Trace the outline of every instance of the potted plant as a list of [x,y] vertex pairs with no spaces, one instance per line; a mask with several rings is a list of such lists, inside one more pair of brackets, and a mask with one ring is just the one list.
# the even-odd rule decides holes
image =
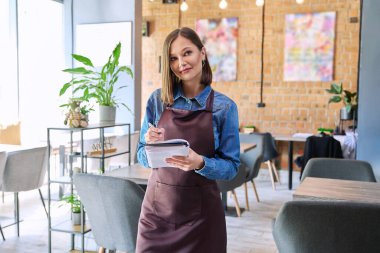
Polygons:
[[242,130],[243,132],[244,133],[249,133],[247,134],[252,133],[255,131],[255,126],[253,125],[246,125],[248,126],[244,126]]
[[89,112],[93,110],[88,104],[84,103],[85,101],[82,100],[82,98],[70,98],[68,103],[66,104],[61,105],[60,107],[66,107],[67,111],[65,114],[66,118],[65,116],[64,124],[69,126],[70,127],[74,128],[83,127],[87,127],[88,125],[88,116]]
[[326,89],[327,92],[334,95],[329,99],[329,104],[332,103],[338,103],[342,101],[343,101],[345,107],[343,107],[340,111],[340,119],[345,120],[349,120],[353,118],[353,112],[356,111],[357,107],[358,98],[357,96],[357,92],[351,92],[347,90],[343,90],[343,86],[342,83],[337,84],[333,83],[332,83],[330,87],[330,89]]
[[[80,225],[81,223],[81,201],[79,200],[79,196],[76,194],[72,194],[64,196],[63,196],[61,200],[66,202],[67,203],[71,204],[72,223],[74,225]],[[85,223],[85,220],[84,221]]]
[[60,91],[60,95],[63,95],[71,86],[73,89],[73,94],[81,93],[81,99],[87,101],[93,99],[99,104],[100,118],[101,123],[115,123],[115,116],[116,108],[121,104],[131,112],[128,106],[124,103],[119,103],[119,102],[116,96],[117,91],[128,86],[124,85],[117,88],[115,86],[119,78],[120,74],[124,72],[133,78],[133,72],[128,66],[119,66],[119,61],[121,50],[121,43],[119,42],[114,49],[105,65],[100,68],[96,68],[90,59],[84,56],[76,54],[72,54],[73,59],[83,64],[85,67],[77,67],[63,70],[64,72],[71,73],[73,76],[70,82],[64,84]]

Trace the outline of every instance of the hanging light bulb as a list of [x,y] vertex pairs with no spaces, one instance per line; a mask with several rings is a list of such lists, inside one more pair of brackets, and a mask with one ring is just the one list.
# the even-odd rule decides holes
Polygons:
[[221,0],[219,4],[219,8],[222,9],[226,9],[228,5],[227,1],[225,0]]
[[264,5],[264,0],[256,0],[256,5],[260,7]]
[[304,0],[296,0],[297,4],[303,4],[304,2]]
[[188,3],[187,5],[186,0],[183,0],[181,6],[180,4],[180,9],[183,13],[184,12],[188,10]]

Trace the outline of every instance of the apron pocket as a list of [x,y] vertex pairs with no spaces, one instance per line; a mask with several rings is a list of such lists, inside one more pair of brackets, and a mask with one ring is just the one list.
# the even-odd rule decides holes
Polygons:
[[199,187],[174,186],[157,182],[156,183],[154,194],[153,207],[155,212],[157,216],[169,223],[180,225],[187,223],[192,223],[201,215],[202,195],[202,188],[198,186]]

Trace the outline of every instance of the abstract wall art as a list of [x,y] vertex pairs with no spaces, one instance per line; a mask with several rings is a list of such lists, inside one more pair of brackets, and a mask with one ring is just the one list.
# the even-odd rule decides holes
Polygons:
[[213,75],[213,80],[218,82],[223,81],[235,81],[237,77],[237,49],[238,27],[238,18],[224,18],[222,19],[202,19],[196,21],[196,31],[200,37],[206,49],[208,59],[212,69]]
[[285,18],[285,34],[284,67],[284,81],[333,81],[333,76],[334,43],[335,35],[335,28],[336,12],[322,12],[320,13],[288,14]]

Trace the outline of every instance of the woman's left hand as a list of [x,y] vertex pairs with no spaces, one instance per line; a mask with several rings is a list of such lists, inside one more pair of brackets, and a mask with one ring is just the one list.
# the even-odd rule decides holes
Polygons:
[[175,156],[168,158],[166,158],[166,162],[170,164],[174,167],[178,168],[182,170],[187,171],[204,168],[203,167],[204,165],[204,161],[202,156],[198,154],[190,148],[189,151],[189,155],[187,156]]

